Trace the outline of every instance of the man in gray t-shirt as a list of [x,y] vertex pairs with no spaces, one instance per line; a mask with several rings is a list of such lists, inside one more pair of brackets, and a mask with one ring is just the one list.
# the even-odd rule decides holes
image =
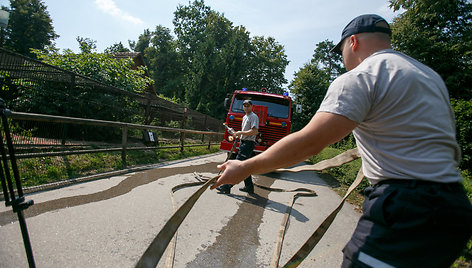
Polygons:
[[[252,111],[253,105],[251,100],[244,100],[243,105],[243,109],[245,114],[242,120],[241,131],[238,131],[233,134],[234,137],[240,137],[240,141],[239,150],[236,159],[242,161],[248,159],[252,156],[255,145],[255,140],[258,133],[259,123],[259,119],[257,115]],[[250,174],[244,181],[245,187],[238,189],[246,193],[253,194],[254,192],[254,185]],[[231,189],[233,185],[229,184],[224,184],[216,189],[221,193],[229,194]]]
[[463,188],[459,171],[460,151],[455,138],[455,126],[453,110],[450,106],[447,89],[439,75],[423,64],[403,54],[392,50],[390,41],[391,31],[387,22],[378,15],[369,14],[356,17],[343,30],[340,41],[332,51],[342,55],[344,64],[348,72],[339,77],[330,85],[325,98],[318,111],[303,129],[287,136],[257,156],[242,162],[230,161],[218,166],[224,172],[212,188],[222,184],[236,184],[250,174],[258,174],[289,166],[304,160],[353,132],[362,161],[362,170],[372,186],[366,189],[362,215],[350,240],[345,247],[342,267],[449,267],[459,255],[472,234],[472,207]]
[[[257,115],[251,110],[249,111],[251,112],[246,113],[242,120],[241,131],[236,132],[234,136],[240,136],[242,141],[251,141],[255,142],[258,128],[259,128],[259,119]],[[243,110],[245,106],[248,110],[252,109],[252,105],[250,101],[249,100],[245,102],[246,106],[243,105]]]
[[429,67],[408,56],[390,49],[385,49],[376,52],[368,57],[354,69],[338,78],[331,84],[318,112],[328,112],[344,116],[360,124],[353,131],[362,159],[364,174],[373,185],[385,180],[394,179],[418,179],[439,182],[458,182],[462,180],[457,167],[460,160],[460,149],[456,141],[455,134],[454,114],[449,102],[448,91],[441,77]]

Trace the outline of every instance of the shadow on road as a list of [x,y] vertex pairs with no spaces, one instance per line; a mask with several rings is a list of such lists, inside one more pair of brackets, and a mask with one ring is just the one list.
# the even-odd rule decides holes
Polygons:
[[[269,199],[256,193],[248,196],[239,195],[235,194],[229,194],[228,196],[235,199],[254,205],[265,208],[267,210],[280,213],[284,215],[288,207],[288,206],[281,203],[273,200],[269,200]],[[309,219],[297,210],[292,207],[291,214],[297,221],[304,222],[308,221]],[[268,195],[269,191],[260,189],[256,192],[262,191],[267,192],[263,195]],[[317,198],[315,197],[306,197],[309,198]],[[270,204],[270,206],[266,205]]]

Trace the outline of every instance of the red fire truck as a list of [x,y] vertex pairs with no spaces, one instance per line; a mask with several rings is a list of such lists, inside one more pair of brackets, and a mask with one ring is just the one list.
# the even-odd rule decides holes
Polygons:
[[[243,110],[243,101],[249,99],[253,104],[253,112],[259,116],[259,133],[256,138],[256,143],[254,151],[255,154],[262,152],[279,140],[290,133],[292,118],[292,99],[286,92],[283,95],[268,93],[263,88],[260,92],[243,90],[235,90],[231,98],[225,98],[225,106],[228,110],[225,122],[226,126],[236,131],[241,130],[242,119],[245,114]],[[224,138],[220,145],[220,150],[230,152],[233,145],[233,138],[229,133],[226,127]],[[237,151],[239,145],[239,141],[233,153],[233,159]],[[297,104],[296,112],[301,112],[301,106]]]

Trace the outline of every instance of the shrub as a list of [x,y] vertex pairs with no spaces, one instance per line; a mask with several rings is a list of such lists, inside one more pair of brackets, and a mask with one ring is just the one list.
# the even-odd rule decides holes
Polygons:
[[472,166],[472,100],[468,100],[452,99],[451,104],[454,110],[456,118],[456,128],[457,134],[456,134],[459,145],[461,149],[462,155],[462,159],[459,167],[463,170],[469,170]]

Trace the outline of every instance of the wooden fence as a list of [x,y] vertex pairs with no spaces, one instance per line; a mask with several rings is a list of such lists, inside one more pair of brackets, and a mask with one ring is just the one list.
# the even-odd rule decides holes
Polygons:
[[[219,139],[215,138],[225,134],[222,132],[204,131],[146,125],[100,120],[38,114],[8,111],[7,116],[11,119],[13,142],[17,153],[15,154],[17,159],[59,156],[93,153],[121,151],[122,157],[123,167],[127,168],[126,157],[127,151],[136,150],[167,149],[178,148],[182,151],[187,147],[209,146],[219,144]],[[121,144],[111,142],[99,141],[87,141],[85,136],[79,141],[71,141],[65,133],[64,129],[71,128],[71,126],[81,126],[110,127],[120,129],[121,135]],[[50,125],[61,125],[61,130],[62,138],[50,138],[33,137],[34,135],[25,135],[21,133],[32,133],[32,129],[38,130],[37,126],[28,128],[20,127],[25,122],[46,123],[49,130],[54,129]],[[159,146],[158,142],[160,138],[155,131],[163,132],[178,133],[178,145]],[[142,130],[143,135],[142,139],[136,137],[130,137],[129,132],[132,130]],[[197,140],[193,139],[186,143],[186,134],[203,135]],[[134,138],[135,142],[130,144],[130,138]],[[96,148],[83,149],[91,146]],[[140,142],[143,146],[138,146]],[[147,138],[144,134],[149,135]],[[144,146],[147,142],[148,146]],[[50,142],[43,142],[46,140]]]

